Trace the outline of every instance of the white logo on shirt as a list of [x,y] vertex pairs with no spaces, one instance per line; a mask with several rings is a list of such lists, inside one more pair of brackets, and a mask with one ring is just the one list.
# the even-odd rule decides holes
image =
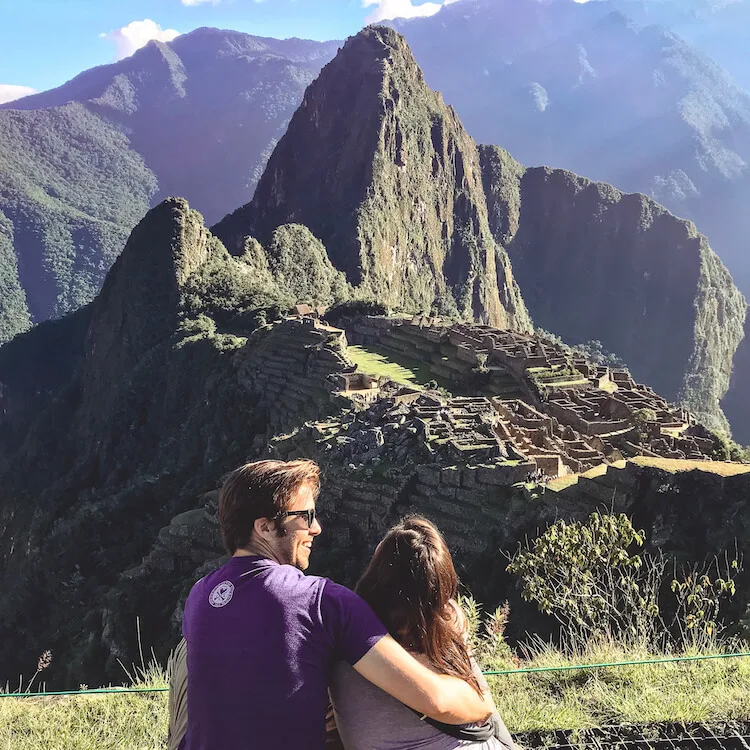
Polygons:
[[228,581],[224,581],[213,588],[209,596],[209,601],[210,605],[216,608],[221,608],[227,605],[232,599],[234,591],[234,586],[232,582]]

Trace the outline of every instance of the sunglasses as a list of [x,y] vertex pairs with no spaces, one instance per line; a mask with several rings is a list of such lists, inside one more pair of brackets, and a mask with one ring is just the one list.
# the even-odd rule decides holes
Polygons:
[[310,509],[293,511],[286,511],[278,513],[274,518],[275,521],[280,521],[289,516],[300,516],[305,518],[309,530],[311,528],[316,519],[316,511],[315,507]]

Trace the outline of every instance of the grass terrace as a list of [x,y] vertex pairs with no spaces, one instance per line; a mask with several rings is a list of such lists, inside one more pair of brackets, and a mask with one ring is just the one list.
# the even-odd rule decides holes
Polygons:
[[640,456],[629,460],[633,463],[641,466],[658,468],[673,473],[696,470],[704,471],[726,477],[733,476],[750,472],[750,464],[745,464],[724,462],[683,460],[670,459],[657,457]]
[[[736,658],[613,667],[594,670],[553,671],[524,674],[493,676],[487,678],[500,713],[513,733],[567,729],[582,729],[624,724],[644,725],[670,722],[711,724],[726,721],[750,721],[750,657]],[[525,668],[557,667],[571,665],[654,660],[667,655],[622,649],[614,645],[590,646],[573,656],[563,654],[552,646],[538,645],[521,665]],[[515,659],[497,660],[490,665],[493,670],[516,669],[520,666]],[[738,650],[748,651],[748,644],[732,644]],[[716,650],[731,652],[726,645]],[[703,653],[717,653],[711,649],[704,649]],[[699,650],[684,655],[698,655]]]
[[420,387],[433,380],[442,385],[439,378],[435,378],[428,364],[400,355],[394,355],[394,353],[383,348],[372,346],[351,346],[347,346],[347,354],[362,372],[377,377],[384,376],[397,383],[412,386]]

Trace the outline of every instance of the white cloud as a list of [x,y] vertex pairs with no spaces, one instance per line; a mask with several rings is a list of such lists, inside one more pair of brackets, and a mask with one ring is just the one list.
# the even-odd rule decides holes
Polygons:
[[6,103],[38,92],[34,89],[27,86],[4,84],[0,84],[0,104]]
[[[404,18],[425,17],[435,15],[443,7],[443,3],[435,2],[425,2],[419,5],[414,5],[412,0],[363,0],[363,7],[378,6],[366,17],[365,22],[369,24],[397,18]],[[448,0],[447,5],[458,0]]]
[[124,27],[108,33],[101,33],[100,37],[113,42],[116,47],[116,56],[118,60],[129,56],[152,40],[167,42],[172,40],[178,36],[179,32],[173,29],[163,29],[156,23],[148,18],[140,21],[134,21]]
[[[182,4],[186,6],[193,6],[209,2],[214,5],[218,4],[221,0],[181,0]],[[257,2],[260,0],[254,0]]]

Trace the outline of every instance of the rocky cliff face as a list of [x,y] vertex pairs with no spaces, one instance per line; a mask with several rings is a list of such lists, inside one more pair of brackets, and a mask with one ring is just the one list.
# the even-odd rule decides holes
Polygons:
[[647,383],[671,400],[683,402],[708,425],[729,431],[719,403],[728,388],[734,354],[742,338],[745,302],[727,271],[695,226],[673,216],[645,195],[625,195],[607,184],[595,183],[562,170],[543,168],[525,169],[506,152],[493,146],[480,148],[492,230],[507,249],[534,321],[574,345],[596,339],[626,362],[637,379]]
[[746,319],[744,328],[745,336],[738,349],[734,358],[730,386],[721,404],[723,409],[730,417],[733,437],[738,442],[744,445],[750,445],[750,320]]
[[526,330],[531,325],[505,253],[490,234],[477,148],[449,107],[427,85],[403,38],[387,28],[369,28],[350,40],[310,87],[286,134],[272,155],[252,202],[213,228],[231,251],[239,253],[246,235],[251,234],[265,242],[276,227],[289,221],[304,224],[324,243],[333,262],[364,295],[375,297],[389,306],[411,312],[437,312],[476,318],[495,325]]

